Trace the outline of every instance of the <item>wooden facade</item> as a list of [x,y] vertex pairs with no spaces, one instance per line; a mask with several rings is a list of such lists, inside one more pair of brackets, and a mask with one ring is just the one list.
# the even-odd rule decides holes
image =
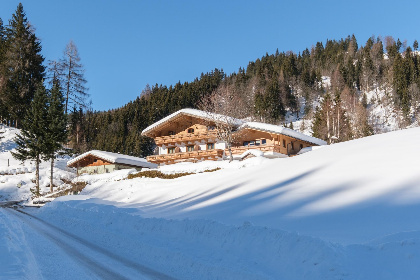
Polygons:
[[[205,118],[203,112],[191,109],[186,110],[182,110],[145,129],[142,134],[150,137],[154,139],[156,145],[155,154],[147,157],[147,161],[158,164],[169,164],[186,161],[195,162],[205,160],[223,160],[228,154],[225,143],[217,138],[217,131],[213,122]],[[263,152],[265,157],[284,157],[296,155],[302,148],[317,145],[311,142],[284,134],[257,128],[247,127],[242,128],[238,125],[235,135],[235,141],[231,149],[233,154],[236,158],[241,155],[246,151],[255,149]],[[276,128],[282,128],[278,126],[272,126]],[[295,135],[299,133],[293,131]]]

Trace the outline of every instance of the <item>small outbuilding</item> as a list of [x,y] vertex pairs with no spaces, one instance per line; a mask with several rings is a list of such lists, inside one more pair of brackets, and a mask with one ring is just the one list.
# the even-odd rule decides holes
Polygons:
[[109,173],[116,170],[126,169],[130,169],[134,168],[139,171],[145,168],[157,168],[157,164],[151,163],[146,160],[147,159],[137,157],[103,151],[95,150],[91,150],[67,162],[67,167],[77,168],[77,175],[86,174],[96,174]]

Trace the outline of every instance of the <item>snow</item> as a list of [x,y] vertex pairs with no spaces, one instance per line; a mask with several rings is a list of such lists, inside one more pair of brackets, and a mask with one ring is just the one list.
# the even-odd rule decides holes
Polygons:
[[310,147],[306,147],[302,149],[298,152],[298,156],[299,155],[315,150],[317,150],[317,149],[325,147],[326,146],[312,146]]
[[[142,211],[146,217],[174,218],[178,219],[191,218],[209,219],[236,225],[249,221],[256,225],[298,232],[331,241],[344,243],[365,242],[377,237],[398,232],[414,230],[420,228],[420,222],[416,217],[416,211],[420,210],[420,192],[414,187],[420,178],[414,166],[418,166],[420,162],[420,149],[417,142],[420,132],[420,128],[413,128],[332,145],[291,158],[278,159],[253,158],[242,161],[234,161],[232,168],[223,168],[224,162],[204,162],[200,164],[187,163],[161,167],[162,172],[194,172],[223,167],[218,171],[187,176],[172,180],[141,178],[112,182],[99,180],[87,186],[82,194],[112,202],[119,206],[136,208]],[[401,142],[405,149],[410,152],[402,152]],[[247,161],[256,163],[246,167]]]
[[320,139],[306,135],[295,130],[276,125],[256,122],[247,122],[238,128],[238,130],[249,128],[252,129],[279,134],[285,135],[288,136],[308,142],[318,145],[324,145],[328,144],[324,141]]
[[[418,216],[420,209],[420,176],[418,170],[420,163],[420,128],[412,128],[321,147],[291,158],[271,159],[255,157],[240,161],[206,161],[198,163],[182,163],[159,167],[163,173],[191,172],[195,174],[173,179],[144,178],[124,179],[135,170],[122,170],[107,174],[85,175],[75,179],[89,182],[80,195],[60,197],[42,208],[31,210],[33,215],[116,255],[178,279],[382,279],[417,279],[420,274],[420,220]],[[63,266],[62,270],[78,279],[83,271],[75,266],[70,258],[44,240],[42,233],[33,234],[25,223],[30,221],[12,219],[8,210],[0,209],[0,265],[0,278],[23,278],[33,275],[40,279],[59,279],[59,270],[48,266],[49,262],[44,252],[52,252],[55,261]],[[113,263],[108,267],[125,274],[127,264]],[[80,278],[95,279],[95,275],[87,274]],[[25,178],[25,173],[7,177]],[[213,173],[203,171],[221,168]]]
[[223,122],[230,121],[228,122],[237,125],[235,126],[239,126],[244,122],[241,120],[219,114],[211,113],[195,109],[187,108],[178,111],[160,120],[149,126],[145,129],[142,131],[142,135],[146,135],[163,124],[169,121],[173,120],[181,115],[185,115],[195,117],[212,121],[217,120]]
[[[31,189],[35,189],[35,164],[30,161],[21,162],[13,158],[10,152],[14,150],[16,147],[14,139],[19,130],[14,128],[5,127],[3,128],[4,134],[1,135],[5,137],[0,140],[0,201],[13,201],[28,200],[32,195]],[[74,172],[66,167],[68,157],[64,157],[62,158],[57,158],[54,164],[54,173],[53,182],[56,186],[64,184],[63,180],[71,181],[75,176]],[[50,176],[50,162],[41,162],[40,167],[40,192],[49,192]]]
[[76,162],[90,155],[100,158],[112,163],[121,164],[125,164],[135,166],[151,168],[155,168],[158,166],[157,165],[149,162],[148,163],[146,159],[132,156],[109,152],[96,150],[92,150],[90,151],[82,154],[72,159],[67,162],[67,166],[71,166],[72,165]]
[[255,157],[262,157],[264,156],[264,152],[261,151],[256,149],[251,149],[253,150],[248,150],[243,153],[238,157],[241,159],[242,159],[249,155],[251,155]]
[[322,87],[326,88],[330,88],[331,86],[331,78],[328,76],[322,76],[321,78],[322,82],[321,80]]

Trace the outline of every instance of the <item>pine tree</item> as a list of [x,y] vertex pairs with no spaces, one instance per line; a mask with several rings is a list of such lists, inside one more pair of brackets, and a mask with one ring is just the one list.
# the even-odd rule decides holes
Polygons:
[[4,131],[0,131],[0,140],[4,138],[3,133],[4,135]]
[[25,117],[22,122],[22,128],[21,133],[17,135],[15,140],[17,147],[16,152],[12,152],[13,157],[21,161],[30,160],[34,160],[36,165],[36,195],[40,195],[39,184],[39,167],[42,155],[48,152],[47,141],[48,113],[47,109],[48,105],[48,99],[47,92],[44,86],[40,84],[30,105]]
[[414,51],[417,51],[419,46],[418,42],[416,39],[413,44],[413,47]]
[[67,125],[66,116],[64,110],[64,98],[62,93],[60,90],[59,81],[55,80],[52,88],[49,95],[48,120],[48,133],[46,137],[47,146],[48,150],[43,157],[44,160],[51,160],[51,166],[50,173],[51,171],[50,184],[50,191],[53,192],[53,171],[54,161],[57,155],[62,148],[62,146],[67,140]]
[[290,126],[289,127],[290,129],[294,129],[293,124],[293,122],[290,122]]
[[15,121],[15,127],[18,123],[25,116],[25,112],[31,102],[38,85],[43,81],[45,68],[42,64],[44,59],[41,53],[41,45],[34,33],[34,29],[29,23],[24,12],[22,4],[19,4],[15,13],[10,21],[6,29],[6,51],[4,57],[4,64],[6,71],[4,74],[7,80],[3,98],[4,104],[8,109],[10,115]]
[[255,105],[256,115],[260,117],[263,120],[271,123],[275,123],[283,118],[285,114],[285,112],[282,101],[280,95],[281,93],[279,84],[275,79],[265,87],[265,93],[260,93],[255,96]]
[[[74,105],[72,112],[69,116],[69,122],[70,140],[71,146],[74,152],[78,154],[85,151],[85,143],[84,138],[85,140],[84,122],[85,124],[84,118],[84,114],[83,110],[80,106],[78,111]],[[117,133],[110,128],[108,123],[105,127],[107,128],[102,136],[104,140],[110,138],[109,135],[110,133],[116,137]],[[107,146],[104,150],[111,150],[116,151],[115,149],[111,149]],[[111,143],[107,142],[106,144],[109,145]]]

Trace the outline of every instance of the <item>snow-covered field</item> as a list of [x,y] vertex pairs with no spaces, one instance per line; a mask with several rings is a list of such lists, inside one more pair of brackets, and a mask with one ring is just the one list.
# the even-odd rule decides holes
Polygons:
[[[89,183],[80,195],[62,197],[40,209],[25,209],[41,221],[7,209],[0,209],[0,279],[22,278],[33,279],[72,279],[82,276],[88,279],[216,279],[418,279],[420,274],[420,144],[420,128],[411,128],[324,147],[292,158],[278,159],[251,158],[244,161],[170,165],[160,169],[165,173],[188,172],[198,173],[171,180],[144,178],[125,180],[126,176],[135,170],[123,170],[108,174],[78,177]],[[53,246],[54,236],[60,236],[59,244],[72,244],[73,251],[65,247]],[[0,181],[0,191],[6,193]],[[218,168],[222,169],[212,172],[203,172]],[[4,175],[21,177],[26,175]]]

